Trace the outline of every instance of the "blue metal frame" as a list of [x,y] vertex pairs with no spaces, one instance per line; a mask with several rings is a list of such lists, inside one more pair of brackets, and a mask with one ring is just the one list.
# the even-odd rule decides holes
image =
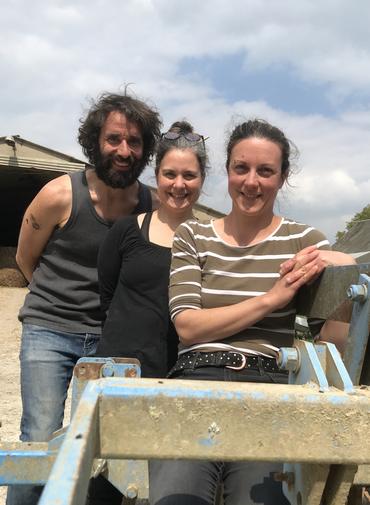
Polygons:
[[348,340],[344,354],[343,361],[348,371],[352,381],[355,385],[359,384],[364,358],[369,336],[370,295],[370,277],[365,274],[360,274],[358,284],[350,286],[348,293],[349,298],[354,301],[351,322],[349,331]]
[[[141,369],[137,360],[108,357],[107,358],[95,357],[85,357],[80,359],[79,359],[74,370],[74,375],[72,383],[72,393],[71,418],[72,418],[77,406],[82,393],[88,381],[93,379],[113,377],[131,377],[140,378],[141,374]],[[95,373],[91,374],[90,370],[93,365]]]
[[93,381],[86,386],[71,424],[67,431],[61,448],[38,505],[64,504],[73,505],[81,505],[86,498],[87,490],[94,458],[97,452],[97,447],[99,427],[98,418],[98,405],[100,390],[100,386]]

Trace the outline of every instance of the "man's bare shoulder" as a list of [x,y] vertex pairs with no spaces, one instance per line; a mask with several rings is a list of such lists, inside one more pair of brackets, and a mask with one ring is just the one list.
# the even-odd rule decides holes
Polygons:
[[60,209],[71,206],[72,196],[72,191],[71,180],[68,175],[63,175],[48,182],[40,191],[37,195],[34,201],[37,204],[50,209]]
[[62,227],[66,222],[70,216],[72,205],[72,186],[70,177],[67,175],[63,175],[47,183],[39,192],[31,203],[26,212],[25,216],[30,216],[39,223],[42,223],[47,226],[57,226]]

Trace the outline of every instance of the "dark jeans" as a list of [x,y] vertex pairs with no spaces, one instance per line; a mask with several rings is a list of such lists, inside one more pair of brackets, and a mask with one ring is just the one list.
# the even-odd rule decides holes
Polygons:
[[[30,441],[36,442],[48,440],[53,432],[62,427],[64,412],[64,406],[74,367],[79,358],[94,355],[99,340],[98,336],[90,333],[82,334],[76,334],[53,330],[35,325],[23,323],[20,357],[21,375],[22,414],[20,439],[25,442]],[[34,505],[38,503],[43,487],[34,485],[15,485],[8,488],[6,505]]]
[[[223,496],[225,505],[247,505],[252,504],[275,505],[290,505],[282,492],[281,484],[273,480],[273,472],[282,472],[282,464],[277,463],[235,462],[219,462],[192,460],[177,460],[173,461],[155,460],[149,462],[149,488],[151,505],[213,505],[219,483],[223,482]],[[247,370],[235,371],[227,368],[205,367],[192,370],[185,370],[176,374],[176,378],[196,380],[206,380],[275,383],[287,383],[287,375],[282,373],[268,373],[262,370]],[[241,436],[244,429],[241,425]]]

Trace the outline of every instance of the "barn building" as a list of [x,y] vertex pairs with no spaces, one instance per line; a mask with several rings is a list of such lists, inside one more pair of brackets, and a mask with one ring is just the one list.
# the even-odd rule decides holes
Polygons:
[[[18,135],[0,136],[0,285],[21,287],[25,285],[25,281],[15,265],[15,254],[22,218],[26,208],[41,188],[49,181],[61,175],[86,168],[86,162],[30,141]],[[210,208],[197,203],[195,214],[198,218],[202,219],[208,216],[219,217],[224,214]]]

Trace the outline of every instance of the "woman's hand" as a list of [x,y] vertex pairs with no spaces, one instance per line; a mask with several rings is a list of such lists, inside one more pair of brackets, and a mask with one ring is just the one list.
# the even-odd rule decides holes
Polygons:
[[316,278],[322,265],[322,261],[320,258],[320,251],[315,247],[308,247],[298,253],[294,258],[283,263],[280,272],[280,278],[266,295],[272,300],[273,305],[277,308],[281,308],[288,304],[302,286],[311,282]]
[[280,266],[279,275],[283,277],[290,272],[299,271],[300,268],[304,267],[307,262],[309,254],[310,255],[309,260],[314,260],[317,267],[320,273],[324,267],[323,266],[320,257],[320,252],[316,246],[310,246],[305,248],[300,251],[292,258],[283,262]]
[[[350,255],[338,251],[320,250],[315,246],[309,246],[300,251],[291,259],[286,261],[280,265],[280,276],[282,277],[290,272],[299,271],[305,264],[310,254],[316,250],[317,254],[315,264],[317,266],[317,270],[315,276],[307,282],[313,282],[322,272],[327,266],[335,266],[356,264],[355,260]],[[289,283],[289,276],[288,281]]]

